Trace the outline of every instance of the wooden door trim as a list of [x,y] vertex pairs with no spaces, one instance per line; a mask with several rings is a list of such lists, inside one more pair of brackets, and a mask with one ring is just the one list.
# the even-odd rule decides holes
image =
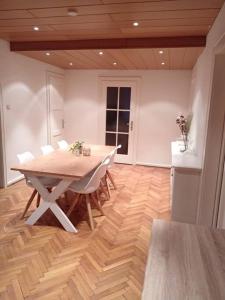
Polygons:
[[46,100],[47,122],[47,143],[50,144],[51,144],[51,124],[50,117],[51,119],[50,110],[50,78],[53,77],[57,77],[64,80],[64,74],[50,71],[46,71]]

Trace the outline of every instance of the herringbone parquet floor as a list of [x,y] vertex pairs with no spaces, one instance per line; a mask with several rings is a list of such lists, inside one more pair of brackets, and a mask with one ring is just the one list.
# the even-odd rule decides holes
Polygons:
[[[66,233],[55,220],[54,216],[47,212],[36,226],[27,226],[20,218],[23,209],[31,191],[23,181],[0,191],[0,299],[39,299],[43,300],[72,299],[78,300],[83,299],[140,299],[143,284],[145,268],[151,232],[151,225],[153,218],[170,219],[169,204],[169,170],[139,166],[115,165],[112,171],[119,189],[112,191],[110,201],[105,202],[103,206],[106,216],[96,217],[96,229],[91,232],[83,214],[84,209],[78,209],[71,214],[71,218],[79,230],[79,234]],[[97,216],[98,212],[93,211]]]

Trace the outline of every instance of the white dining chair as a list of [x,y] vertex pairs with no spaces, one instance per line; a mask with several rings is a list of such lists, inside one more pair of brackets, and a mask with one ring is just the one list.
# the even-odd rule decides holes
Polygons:
[[69,146],[70,145],[66,142],[68,141],[62,140],[58,141],[57,143],[59,147],[59,149],[64,150],[68,150]]
[[30,152],[23,152],[25,153],[17,154],[17,157],[20,163],[22,164],[30,161],[34,159],[34,157],[32,153]]
[[106,171],[106,179],[107,177],[113,186],[115,190],[116,189],[117,189],[116,185],[112,176],[109,170],[112,166],[114,162],[115,156],[117,152],[117,150],[121,148],[123,146],[119,145],[116,147],[115,148],[107,157],[106,155],[106,158],[104,160],[109,158],[110,160],[109,164]]
[[[33,154],[30,152],[23,152],[25,153],[17,154],[18,161],[19,159],[20,164],[23,164],[33,160],[34,158]],[[21,219],[23,219],[32,202],[36,195],[37,194],[38,194],[37,203],[37,207],[39,204],[40,200],[40,196],[36,189],[33,189],[33,191],[29,199],[22,215]],[[33,186],[29,179],[25,176],[26,183],[29,187],[33,188]]]
[[99,199],[97,191],[100,187],[101,179],[105,176],[106,170],[110,160],[106,158],[95,171],[92,175],[87,176],[82,179],[78,181],[74,181],[69,187],[68,189],[76,194],[75,198],[72,204],[67,212],[67,216],[69,216],[74,208],[78,202],[81,195],[85,195],[86,204],[88,212],[90,225],[91,229],[94,230],[94,225],[92,213],[91,209],[90,198],[98,208],[102,215],[104,215],[104,213],[100,203],[100,199]]
[[[40,203],[40,194],[36,191],[38,190],[34,189],[29,199],[22,215],[21,219],[23,219],[30,206],[36,195],[37,195],[37,202],[36,206],[38,207]],[[20,164],[24,164],[29,162],[33,160],[35,158],[31,152],[23,152],[25,153],[17,154],[17,158],[18,158]],[[56,185],[57,185],[59,180],[58,180],[54,178],[43,177],[39,177],[39,178],[43,185],[49,189],[50,189]],[[25,175],[26,184],[32,188],[34,188],[31,182],[27,176]]]
[[45,145],[41,147],[41,150],[43,155],[47,155],[55,151],[53,147],[50,145]]

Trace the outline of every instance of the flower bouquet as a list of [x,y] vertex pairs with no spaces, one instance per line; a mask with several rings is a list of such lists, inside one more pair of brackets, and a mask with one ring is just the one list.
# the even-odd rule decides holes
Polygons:
[[77,142],[72,143],[69,148],[69,152],[70,151],[76,155],[77,156],[78,156],[83,153],[82,152],[84,142],[79,141],[75,141]]
[[188,146],[188,133],[189,129],[188,126],[188,122],[183,115],[181,115],[176,118],[176,125],[177,123],[179,127],[181,132],[182,137],[184,144],[184,149],[179,150],[182,152],[183,152],[187,150]]

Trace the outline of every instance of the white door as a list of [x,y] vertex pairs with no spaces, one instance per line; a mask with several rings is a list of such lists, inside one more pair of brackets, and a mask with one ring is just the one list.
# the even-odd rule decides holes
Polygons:
[[57,141],[58,141],[64,138],[64,80],[63,76],[57,75],[59,74],[49,73],[48,76],[48,96],[49,114],[48,121],[49,119],[48,125],[48,129],[49,143],[54,147],[58,146],[57,145]]
[[105,145],[110,145],[115,146],[120,144],[122,145],[121,149],[118,149],[116,157],[116,162],[130,164],[134,163],[134,155],[135,151],[134,147],[135,135],[134,136],[135,120],[136,97],[137,83],[134,81],[124,81],[111,80],[107,81],[103,81],[103,91],[104,113],[104,139]]

